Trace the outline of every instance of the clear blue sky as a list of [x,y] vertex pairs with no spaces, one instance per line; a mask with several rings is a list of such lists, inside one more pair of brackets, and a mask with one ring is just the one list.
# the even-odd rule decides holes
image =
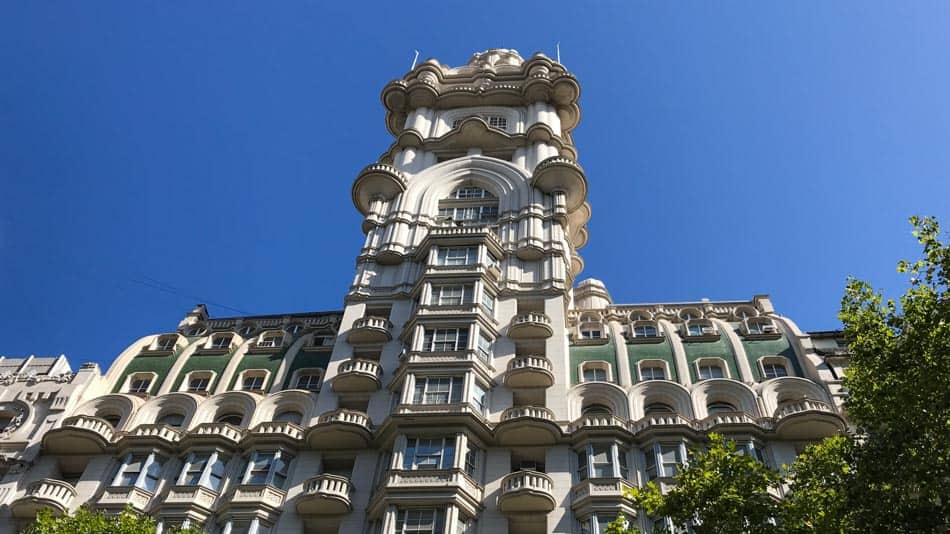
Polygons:
[[894,292],[903,286],[893,267],[899,258],[917,253],[905,218],[914,213],[938,215],[950,227],[950,4],[943,2],[519,2],[437,3],[209,2],[46,2],[10,0],[0,8],[0,355],[67,354],[73,362],[109,362],[129,343],[143,334],[171,330],[195,302],[208,302],[214,316],[340,309],[362,241],[359,216],[349,200],[352,178],[389,146],[379,94],[383,84],[408,70],[414,48],[454,66],[466,62],[472,52],[495,46],[552,54],[559,40],[563,62],[581,81],[583,118],[575,137],[588,178],[593,212],[584,276],[603,279],[617,302],[745,299],[768,292],[779,310],[806,329],[833,329],[846,275],[856,275]]

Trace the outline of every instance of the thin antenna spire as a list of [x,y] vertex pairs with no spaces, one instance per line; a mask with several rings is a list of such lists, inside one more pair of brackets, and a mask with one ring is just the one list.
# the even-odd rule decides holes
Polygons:
[[415,67],[419,56],[419,52],[418,50],[414,50],[415,53],[410,70],[413,70]]
[[561,63],[560,54],[560,46],[559,48],[560,43],[558,41],[556,44],[556,57],[557,63]]

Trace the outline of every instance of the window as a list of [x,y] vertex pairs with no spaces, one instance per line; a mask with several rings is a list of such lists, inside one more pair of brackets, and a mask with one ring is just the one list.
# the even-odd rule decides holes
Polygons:
[[247,337],[253,333],[255,329],[253,326],[243,326],[238,332],[240,335],[246,338]]
[[601,404],[593,403],[595,404],[589,404],[583,407],[582,414],[586,415],[591,414],[611,414],[612,410],[611,407]]
[[157,341],[156,346],[156,350],[163,351],[169,351],[174,350],[177,343],[177,336],[161,336]]
[[698,366],[698,372],[700,380],[719,378],[724,378],[724,374],[723,369],[720,365],[712,363],[703,363]]
[[440,207],[438,213],[439,217],[448,217],[455,221],[491,222],[497,220],[498,216],[498,207],[494,205],[481,205],[479,206]]
[[770,362],[763,362],[763,370],[764,376],[768,379],[788,376],[788,372],[786,366],[780,363]]
[[778,330],[774,323],[770,320],[766,318],[759,318],[757,319],[750,319],[746,320],[746,325],[747,333],[751,335],[778,334]]
[[241,386],[241,390],[246,391],[263,391],[265,382],[267,377],[267,371],[253,370],[251,371],[245,371],[242,378]]
[[604,534],[607,530],[608,525],[612,522],[617,519],[617,515],[601,513],[602,514],[596,514],[588,519],[581,522],[581,534]]
[[276,414],[273,421],[283,422],[287,422],[299,425],[303,419],[303,415],[301,412],[293,410],[286,410]]
[[470,403],[478,412],[484,415],[487,409],[487,392],[485,388],[477,382],[472,384],[471,399]]
[[615,443],[595,443],[587,445],[584,449],[577,451],[578,467],[578,480],[585,480],[589,478],[622,478],[627,479],[629,474],[627,463],[627,450]]
[[641,380],[666,380],[665,368],[661,366],[652,365],[648,366],[640,366]]
[[675,413],[675,411],[670,405],[663,403],[656,402],[648,404],[644,407],[644,412],[646,415],[657,414]]
[[215,422],[219,423],[223,423],[230,424],[236,426],[241,426],[243,419],[243,415],[235,413],[227,413],[216,418]]
[[755,441],[738,444],[737,451],[740,454],[748,454],[758,461],[762,463],[768,464],[764,446]]
[[595,382],[599,381],[603,382],[607,382],[611,380],[610,365],[606,362],[586,362],[582,364],[582,376],[583,382]]
[[260,451],[254,452],[248,464],[247,469],[244,475],[243,484],[268,484],[282,489],[287,477],[288,467],[293,458],[292,456],[281,450],[276,451]]
[[719,413],[732,413],[738,411],[735,406],[729,403],[723,402],[714,402],[707,405],[707,414],[711,415]]
[[300,389],[319,392],[322,380],[322,375],[319,373],[305,373],[298,376],[296,384],[296,389]]
[[230,348],[232,337],[229,333],[224,335],[217,335],[212,338],[211,345],[211,349],[226,349]]
[[489,338],[480,332],[478,340],[478,351],[479,355],[482,359],[486,361],[490,361],[492,356],[492,348],[493,340]]
[[479,468],[481,460],[482,451],[469,440],[468,443],[468,448],[464,460],[465,465],[464,467],[467,474],[477,479],[479,478]]
[[686,322],[687,332],[688,336],[708,336],[717,334],[717,330],[709,321],[703,320],[692,320]]
[[198,452],[189,454],[184,463],[177,482],[178,485],[195,486],[203,486],[216,491],[220,489],[225,474],[226,458],[220,456],[218,452]]
[[490,315],[493,315],[495,307],[495,297],[486,291],[483,291],[481,297],[481,305],[488,311]]
[[151,374],[132,374],[129,378],[127,393],[132,393],[143,394],[148,393],[154,376],[155,375]]
[[202,335],[205,331],[204,327],[200,325],[194,325],[185,330],[185,335],[191,337],[198,336]]
[[[477,115],[472,115],[455,119],[452,121],[452,129],[456,128],[466,119],[473,117],[478,117],[484,120],[491,127],[506,130],[508,122],[506,117],[497,115],[488,115],[481,114]],[[480,189],[478,188],[461,188],[464,189]],[[474,198],[482,198],[480,197],[471,197]]]
[[601,329],[581,329],[580,334],[582,339],[600,339],[603,337]]
[[416,377],[415,387],[413,401],[414,404],[439,404],[458,403],[462,401],[463,385],[463,377],[459,376],[444,376],[442,377]]
[[444,534],[445,510],[440,508],[434,509],[421,509],[413,508],[411,509],[400,509],[397,514],[396,529],[396,534]]
[[632,330],[635,337],[658,337],[658,330],[656,326],[651,324],[643,324],[639,325],[635,325]]
[[174,427],[179,427],[183,424],[185,416],[179,413],[168,413],[161,416],[158,420],[158,424],[162,424]]
[[473,186],[468,186],[464,187],[459,187],[452,193],[451,198],[456,199],[491,199],[496,198],[493,194],[482,188]]
[[651,448],[644,450],[646,465],[646,471],[649,479],[652,480],[659,477],[672,477],[677,474],[685,456],[685,446],[679,442],[675,444],[656,444]]
[[435,305],[456,306],[464,304],[470,304],[473,298],[474,286],[470,285],[442,285],[442,286],[432,286],[432,294],[431,303]]
[[107,422],[114,428],[118,428],[121,418],[119,415],[111,414],[107,414],[103,415],[96,415],[101,419],[105,420]]
[[300,324],[295,324],[291,326],[286,330],[292,335],[296,335],[300,332],[301,332],[303,328]]
[[477,261],[478,251],[478,247],[439,247],[437,257],[439,265],[447,266],[470,265],[474,265]]
[[163,459],[154,453],[148,454],[129,454],[125,456],[117,474],[113,480],[112,486],[133,486],[150,491],[155,491],[161,475]]
[[403,463],[403,469],[412,470],[435,469],[449,469],[453,467],[454,462],[456,442],[455,437],[449,438],[409,438],[404,452]]
[[282,346],[283,340],[283,333],[268,333],[263,336],[257,344],[258,347],[278,347]]
[[191,373],[188,378],[187,389],[188,392],[199,393],[208,391],[212,377],[211,373],[205,372],[200,372],[198,373]]
[[425,352],[449,352],[466,350],[468,345],[468,336],[469,332],[468,328],[446,328],[444,329],[429,329],[425,330],[422,350]]
[[313,337],[312,346],[329,346],[333,345],[334,340],[334,336],[324,335],[317,335]]

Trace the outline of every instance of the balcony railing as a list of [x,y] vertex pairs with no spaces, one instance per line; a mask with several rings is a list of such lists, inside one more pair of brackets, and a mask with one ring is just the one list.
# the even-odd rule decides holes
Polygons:
[[391,331],[393,327],[392,323],[386,318],[373,316],[360,317],[354,321],[347,338],[350,343],[378,343],[388,341],[392,339]]
[[384,486],[389,490],[412,490],[422,488],[435,488],[456,487],[467,493],[477,502],[482,500],[482,487],[462,469],[441,469],[439,470],[393,470],[389,471],[384,481]]
[[502,413],[501,420],[506,421],[522,418],[530,418],[541,419],[549,421],[554,421],[554,415],[552,411],[546,407],[530,406],[518,406],[508,408]]
[[378,362],[360,359],[355,359],[341,362],[337,374],[333,379],[332,384],[334,391],[341,392],[369,392],[376,391],[381,386],[382,368]]
[[623,429],[629,431],[629,425],[627,421],[611,414],[585,414],[573,422],[569,426],[569,431],[574,432],[599,428]]
[[339,409],[320,416],[318,419],[318,424],[341,423],[346,423],[369,428],[369,418],[365,413],[353,410],[343,409]]
[[549,512],[554,509],[556,502],[553,496],[553,480],[547,475],[540,472],[528,470],[521,470],[505,476],[501,482],[501,494],[499,498],[499,506],[502,512],[508,513],[527,512]]
[[274,510],[280,510],[283,504],[286,495],[285,491],[268,484],[244,484],[236,487],[230,497],[228,502],[232,506],[242,506],[255,507],[263,505]]
[[697,430],[704,431],[708,431],[715,427],[725,425],[755,425],[767,429],[771,429],[771,423],[763,419],[758,419],[751,415],[745,412],[723,412],[721,413],[716,413],[696,422],[694,426]]
[[63,419],[62,428],[70,428],[84,430],[91,432],[98,435],[107,442],[112,441],[114,434],[114,430],[111,424],[104,420],[99,418],[85,415],[78,415]]
[[219,439],[231,444],[236,444],[243,438],[245,431],[233,425],[226,423],[202,423],[189,431],[182,439]]
[[144,512],[147,508],[154,494],[150,491],[134,486],[110,486],[105,488],[98,501],[99,507],[106,508],[124,508],[127,504],[132,506],[132,508],[140,512]]
[[118,440],[134,440],[137,442],[157,442],[169,446],[173,445],[180,440],[182,433],[181,431],[164,424],[142,424],[130,431],[118,433]]
[[28,487],[24,496],[13,501],[9,506],[14,517],[23,518],[33,518],[41,508],[49,508],[56,516],[61,515],[69,509],[70,503],[77,493],[76,489],[70,484],[64,481],[52,479],[42,479],[31,483]]
[[278,421],[272,421],[270,422],[263,422],[250,429],[244,438],[246,442],[276,441],[293,446],[298,444],[304,438],[304,430],[298,425],[290,422]]
[[554,382],[553,368],[551,362],[543,356],[529,355],[517,356],[511,360],[509,362],[505,376],[505,382],[510,387],[550,387]]
[[212,510],[219,493],[205,486],[189,485],[177,485],[171,487],[163,500],[163,505],[196,506],[208,510]]
[[365,413],[353,410],[339,409],[319,416],[317,424],[309,429],[306,434],[307,441],[310,446],[316,448],[345,449],[366,447],[372,439],[372,432],[369,418]]
[[516,339],[543,338],[547,338],[553,335],[550,318],[546,314],[539,312],[530,312],[515,316],[511,321],[508,332],[509,337]]
[[304,484],[303,494],[297,500],[297,512],[303,514],[318,514],[335,515],[345,513],[351,509],[351,500],[350,496],[352,485],[349,479],[342,476],[330,474],[322,474],[307,480]]
[[834,409],[827,403],[822,401],[807,399],[801,400],[785,404],[779,407],[775,413],[774,418],[779,420],[792,415],[809,411],[820,412],[835,413]]

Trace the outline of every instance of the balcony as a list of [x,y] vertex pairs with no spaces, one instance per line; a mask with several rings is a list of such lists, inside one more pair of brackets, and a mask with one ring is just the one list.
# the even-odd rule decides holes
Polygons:
[[334,391],[339,393],[362,392],[373,392],[378,390],[381,385],[382,369],[379,363],[370,360],[352,359],[341,363],[331,384]]
[[369,316],[356,319],[353,324],[347,337],[347,341],[352,344],[375,343],[385,343],[392,339],[391,329],[394,327],[388,319],[381,317]]
[[167,449],[171,449],[175,447],[181,438],[181,431],[164,424],[141,424],[131,431],[118,433],[117,439],[117,443],[120,447],[131,446],[144,446],[161,447]]
[[97,502],[97,507],[107,509],[119,511],[129,505],[137,512],[145,512],[154,494],[150,491],[134,486],[111,486],[105,488]]
[[427,470],[392,470],[388,472],[383,482],[386,498],[396,498],[401,495],[409,495],[416,499],[436,499],[453,500],[470,508],[477,509],[482,501],[483,495],[483,488],[462,469],[429,469]]
[[246,508],[257,509],[263,507],[273,513],[279,513],[282,508],[286,495],[285,491],[268,484],[244,484],[236,487],[224,504],[229,508]]
[[553,412],[546,407],[530,406],[520,406],[506,409],[501,415],[501,422],[497,424],[494,430],[494,434],[499,444],[504,446],[527,445],[553,445],[561,439],[562,435],[561,429],[555,421]]
[[226,448],[235,448],[243,437],[245,432],[243,429],[227,423],[203,423],[188,431],[180,440],[183,447],[200,444],[201,445],[215,445],[222,446]]
[[587,197],[588,187],[584,172],[580,165],[570,159],[560,156],[554,156],[541,161],[534,169],[531,186],[536,187],[546,193],[552,193],[559,192],[564,193],[567,212],[573,212],[581,206]]
[[95,417],[84,415],[79,415],[65,418],[61,427],[49,431],[43,438],[43,447],[47,453],[55,455],[60,454],[96,454],[104,452],[111,444],[114,433],[113,427],[105,420]]
[[9,506],[13,517],[24,519],[33,519],[41,509],[49,509],[54,516],[62,516],[68,511],[70,502],[78,494],[72,485],[63,481],[51,479],[41,479],[30,484],[27,488],[25,495],[11,502]]
[[575,441],[587,439],[593,436],[613,436],[623,439],[627,439],[631,438],[630,427],[629,422],[624,419],[615,416],[611,414],[592,414],[584,414],[579,418],[570,424],[568,430]]
[[322,474],[305,481],[303,494],[296,499],[296,513],[303,515],[336,515],[348,513],[351,509],[351,500],[350,496],[352,485],[349,479],[342,476],[330,474]]
[[681,415],[672,413],[660,413],[658,414],[650,414],[630,425],[631,432],[639,437],[643,434],[658,431],[674,429],[678,428],[684,431],[692,431],[691,421]]
[[505,384],[510,388],[546,388],[554,385],[554,376],[551,362],[542,356],[528,355],[515,357],[509,362],[504,378]]
[[713,414],[695,423],[694,427],[699,431],[708,432],[726,426],[737,427],[745,427],[751,429],[763,428],[761,429],[771,430],[771,424],[766,420],[758,420],[753,416],[745,412],[723,412]]
[[632,502],[625,495],[633,486],[625,480],[620,478],[595,478],[581,481],[572,488],[572,507],[577,515],[586,515],[601,505],[612,507],[624,502],[629,509],[623,511],[628,517],[635,516],[636,512]]
[[500,510],[504,513],[523,513],[527,512],[546,513],[551,512],[555,507],[557,503],[552,494],[553,488],[553,481],[548,475],[535,471],[523,470],[506,475],[501,482],[501,494],[498,502]]
[[274,445],[281,445],[293,448],[298,448],[303,441],[304,434],[304,430],[296,424],[289,422],[278,422],[263,422],[250,429],[245,435],[241,445],[246,448],[261,444]]
[[388,164],[374,163],[361,170],[352,187],[352,201],[363,216],[370,214],[372,202],[376,199],[389,200],[407,189],[407,181],[400,171]]
[[776,411],[774,417],[776,433],[783,439],[796,440],[816,440],[835,435],[845,431],[848,427],[841,416],[836,412],[832,406],[822,401],[807,399],[796,401],[782,405]]
[[306,435],[306,440],[310,447],[321,449],[358,449],[367,447],[372,440],[372,433],[368,416],[364,413],[346,409],[339,409],[320,416],[316,425],[309,429]]
[[176,486],[171,487],[162,502],[162,508],[197,508],[201,511],[210,514],[214,509],[215,502],[218,497],[218,492],[203,486]]
[[537,312],[532,312],[521,314],[514,317],[508,329],[508,337],[515,339],[547,339],[553,335],[553,331],[549,317],[543,313]]

